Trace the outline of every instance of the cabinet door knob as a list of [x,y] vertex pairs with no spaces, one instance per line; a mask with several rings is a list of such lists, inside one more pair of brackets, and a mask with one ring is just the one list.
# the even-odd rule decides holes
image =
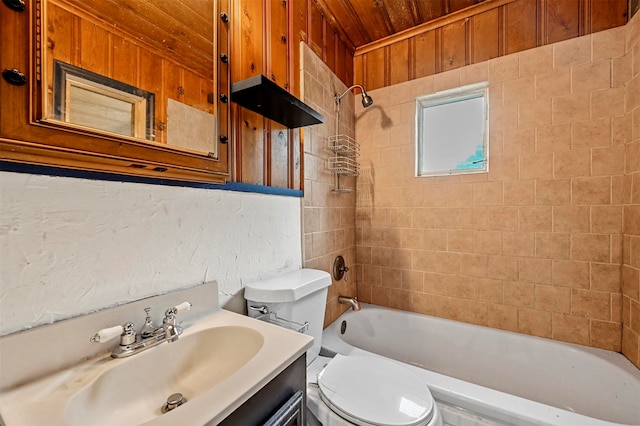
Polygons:
[[17,86],[21,86],[26,83],[26,79],[25,75],[21,72],[14,68],[12,69],[6,69],[2,71],[2,76],[7,83]]
[[225,94],[221,94],[220,97],[221,102],[226,103],[228,102],[228,96]]
[[225,135],[220,135],[220,139],[219,137],[221,143],[226,144],[228,141],[228,137]]
[[228,57],[227,55],[223,53],[223,54],[220,55],[220,58],[223,63],[228,63],[229,58]]
[[223,13],[220,14],[220,16],[221,20],[225,23],[227,23],[229,22],[229,18],[227,14],[223,12]]
[[3,2],[6,6],[12,10],[17,12],[21,12],[25,10],[26,6],[25,7],[25,2],[22,0],[3,0]]

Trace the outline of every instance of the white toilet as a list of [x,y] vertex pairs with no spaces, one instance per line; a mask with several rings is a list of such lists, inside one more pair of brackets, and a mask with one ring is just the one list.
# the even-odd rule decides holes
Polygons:
[[244,288],[249,315],[255,317],[266,314],[279,319],[275,321],[287,320],[299,325],[305,325],[306,333],[314,337],[314,344],[307,352],[307,405],[314,418],[308,419],[308,425],[319,424],[326,426],[344,425],[377,426],[442,426],[442,418],[425,382],[414,375],[408,366],[383,357],[369,356],[337,355],[333,358],[319,356],[328,288],[332,281],[328,272],[310,269],[303,269],[287,273],[272,279],[251,283]]

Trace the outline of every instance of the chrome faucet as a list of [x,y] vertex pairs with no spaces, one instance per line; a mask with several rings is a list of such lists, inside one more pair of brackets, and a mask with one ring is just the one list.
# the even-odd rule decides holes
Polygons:
[[135,331],[135,327],[133,323],[129,322],[121,326],[112,327],[100,330],[90,340],[91,342],[100,343],[106,342],[119,335],[120,337],[120,344],[113,349],[111,356],[115,358],[121,358],[130,356],[165,342],[175,342],[183,331],[182,327],[176,324],[176,317],[178,313],[187,311],[191,308],[192,304],[187,301],[166,310],[162,326],[155,328],[150,317],[150,308],[145,308],[146,316],[144,324],[138,332]]
[[355,311],[359,311],[361,308],[360,304],[357,298],[357,296],[351,297],[339,295],[338,300],[340,304],[345,304],[350,305],[351,309]]

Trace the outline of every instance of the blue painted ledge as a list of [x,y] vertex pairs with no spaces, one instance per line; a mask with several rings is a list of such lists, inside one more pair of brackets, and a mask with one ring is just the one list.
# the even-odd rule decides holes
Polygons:
[[107,181],[141,183],[145,184],[196,188],[207,189],[226,190],[239,192],[256,193],[297,197],[303,197],[303,191],[299,190],[234,182],[229,182],[223,185],[171,180],[165,179],[123,175],[112,173],[77,170],[49,166],[35,165],[4,161],[0,161],[0,171],[34,174]]

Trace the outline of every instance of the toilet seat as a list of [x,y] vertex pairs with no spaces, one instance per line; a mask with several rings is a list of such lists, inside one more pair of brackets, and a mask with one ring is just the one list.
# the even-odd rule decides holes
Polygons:
[[426,383],[417,377],[408,369],[400,364],[383,358],[371,356],[345,356],[337,354],[318,376],[318,384],[322,401],[341,417],[357,425],[364,426],[425,426],[433,416],[435,404]]

